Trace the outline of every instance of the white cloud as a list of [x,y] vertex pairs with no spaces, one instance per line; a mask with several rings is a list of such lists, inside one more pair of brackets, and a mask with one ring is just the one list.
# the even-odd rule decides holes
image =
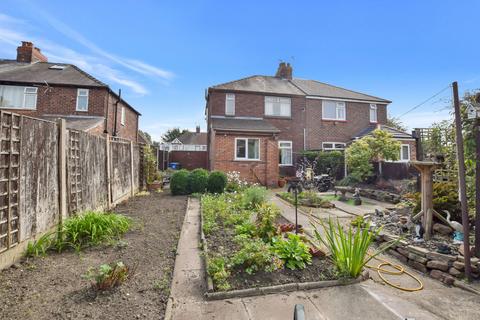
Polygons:
[[444,120],[451,120],[452,118],[449,110],[444,110],[439,111],[421,112],[410,113],[406,115],[400,119],[408,128],[410,130],[417,128],[427,128],[431,126],[431,124]]

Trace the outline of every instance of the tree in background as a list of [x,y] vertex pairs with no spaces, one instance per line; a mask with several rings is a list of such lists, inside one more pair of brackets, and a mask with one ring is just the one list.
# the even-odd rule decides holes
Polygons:
[[391,115],[388,115],[386,125],[392,128],[405,132],[407,131],[407,127],[405,125],[400,119],[396,117],[392,117]]
[[153,141],[150,134],[149,133],[145,131],[139,130],[139,132],[144,138],[149,145],[152,145],[153,143]]
[[168,130],[163,134],[161,138],[163,143],[171,142],[183,134],[187,132],[189,132],[189,130],[185,129],[181,129],[177,127]]
[[346,150],[347,167],[349,168],[349,174],[355,179],[359,181],[364,181],[373,174],[373,166],[372,162],[378,162],[379,166],[380,176],[382,173],[382,162],[386,160],[390,160],[394,161],[398,160],[400,153],[400,143],[394,139],[391,134],[384,130],[376,129],[370,134],[352,143]]

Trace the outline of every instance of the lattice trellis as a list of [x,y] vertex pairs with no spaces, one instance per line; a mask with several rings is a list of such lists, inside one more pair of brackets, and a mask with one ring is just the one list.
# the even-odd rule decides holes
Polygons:
[[82,178],[81,176],[80,159],[80,151],[79,132],[70,129],[69,136],[69,152],[68,167],[69,207],[69,213],[77,213],[80,209],[82,198],[81,182]]
[[21,116],[6,112],[0,112],[0,119],[1,132],[0,137],[0,252],[7,250],[15,246],[19,243],[20,235],[19,205],[19,187],[20,165]]

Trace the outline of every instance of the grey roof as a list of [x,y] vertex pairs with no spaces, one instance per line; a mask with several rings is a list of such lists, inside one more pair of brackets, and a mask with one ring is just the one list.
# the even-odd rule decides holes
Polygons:
[[275,77],[267,76],[262,76],[256,75],[250,77],[214,86],[211,88],[218,89],[240,91],[249,91],[267,93],[273,93],[293,95],[304,95],[304,92],[295,86],[287,79],[283,79]]
[[393,135],[394,138],[399,139],[411,139],[413,138],[411,134],[396,129],[388,126],[382,125],[372,125],[365,128],[352,138],[360,138],[370,134],[373,131],[378,128],[386,131]]
[[376,102],[386,103],[390,103],[391,101],[377,97],[365,94],[342,88],[314,80],[294,79],[291,81],[309,96],[315,96],[335,98],[339,98],[357,100],[366,100]]
[[266,121],[262,119],[253,119],[231,118],[212,118],[212,128],[216,130],[228,131],[245,132],[256,132],[275,133],[280,132],[280,130]]
[[[107,85],[90,75],[75,66],[70,64],[39,62],[31,64],[18,62],[14,60],[0,60],[0,81],[24,83],[42,83],[67,85],[96,87],[107,87]],[[64,69],[52,69],[51,66],[60,66]]]
[[210,89],[216,89],[238,91],[243,91],[294,95],[301,95],[336,98],[342,99],[363,100],[389,104],[391,101],[377,97],[353,91],[317,81],[300,79],[295,78],[291,80],[272,76],[266,76],[257,75],[230,82],[213,86]]
[[104,123],[105,117],[97,117],[91,116],[87,117],[79,116],[55,115],[44,115],[40,117],[52,121],[56,120],[61,118],[66,120],[66,125],[67,129],[72,129],[82,131],[87,131],[96,127]]
[[197,132],[186,132],[179,136],[178,139],[182,144],[187,145],[207,145],[207,133],[205,132],[195,133]]

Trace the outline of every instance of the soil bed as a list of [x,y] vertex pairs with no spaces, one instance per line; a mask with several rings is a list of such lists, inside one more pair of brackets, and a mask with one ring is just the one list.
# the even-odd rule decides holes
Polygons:
[[[163,318],[169,294],[170,283],[172,277],[177,244],[186,208],[186,197],[173,197],[165,193],[153,193],[146,196],[136,197],[118,206],[114,211],[133,218],[135,227],[125,235],[117,245],[96,247],[83,250],[78,254],[72,251],[61,253],[50,252],[46,257],[26,260],[0,272],[0,319],[159,319]],[[121,260],[127,265],[137,267],[134,276],[118,288],[102,294],[97,294],[91,289],[90,282],[81,277],[91,265],[95,268],[102,264]]]

